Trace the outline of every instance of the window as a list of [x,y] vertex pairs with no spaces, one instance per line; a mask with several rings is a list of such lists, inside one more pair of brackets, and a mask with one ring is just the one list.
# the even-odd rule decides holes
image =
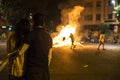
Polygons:
[[112,14],[108,14],[108,19],[112,19]]
[[96,7],[101,7],[101,1],[97,1],[96,3]]
[[96,14],[96,21],[101,20],[101,14]]
[[90,15],[85,15],[84,18],[84,20],[88,21],[92,21],[93,19],[93,15],[89,14]]
[[109,0],[108,3],[109,8],[110,7],[114,7],[114,3],[113,5],[112,0]]
[[93,2],[86,2],[88,3],[84,3],[84,7],[89,8],[89,7],[93,7]]

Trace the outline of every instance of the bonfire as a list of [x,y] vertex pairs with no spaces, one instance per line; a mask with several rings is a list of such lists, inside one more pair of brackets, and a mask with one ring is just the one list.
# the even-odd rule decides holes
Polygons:
[[70,36],[71,32],[74,36],[75,40],[74,44],[76,45],[80,44],[78,38],[81,36],[77,36],[76,32],[77,32],[78,27],[80,27],[79,21],[80,15],[80,14],[83,10],[84,8],[79,6],[75,6],[71,9],[66,9],[62,10],[62,17],[61,18],[62,22],[61,20],[62,23],[57,27],[58,35],[56,35],[53,39],[53,47],[69,46],[71,45],[71,41]]

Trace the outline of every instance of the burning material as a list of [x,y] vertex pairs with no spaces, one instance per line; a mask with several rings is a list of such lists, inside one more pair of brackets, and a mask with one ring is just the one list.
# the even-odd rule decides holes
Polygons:
[[71,45],[70,33],[71,34],[73,34],[75,38],[74,44],[77,44],[75,43],[79,44],[77,43],[78,40],[77,39],[79,38],[76,33],[77,31],[77,27],[81,27],[80,26],[79,22],[80,14],[84,8],[79,6],[76,6],[72,9],[64,9],[62,12],[61,23],[62,21],[61,26],[60,24],[57,28],[57,32],[58,30],[59,34],[53,38],[53,47],[69,46]]
[[75,27],[73,27],[69,25],[68,25],[63,29],[61,30],[60,34],[53,39],[53,41],[54,47],[67,46],[69,46],[71,44],[71,40],[69,36],[70,36],[70,33],[74,34],[75,32]]

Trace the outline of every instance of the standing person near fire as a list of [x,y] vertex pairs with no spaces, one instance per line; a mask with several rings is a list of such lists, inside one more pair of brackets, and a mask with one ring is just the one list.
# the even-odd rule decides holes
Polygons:
[[[50,80],[49,68],[51,57],[52,59],[52,39],[49,34],[45,31],[44,26],[44,22],[45,16],[42,14],[38,13],[34,15],[33,16],[33,31],[29,34],[28,34],[27,38],[25,38],[23,47],[22,48],[20,51],[19,55],[20,53],[20,55],[25,53],[26,55],[26,59],[25,64],[26,62],[25,69],[25,80]],[[25,47],[26,46],[28,47]]]
[[70,34],[71,44],[71,49],[74,49],[75,48],[74,41],[74,36],[71,32]]
[[100,46],[102,45],[103,46],[103,50],[105,50],[104,45],[105,40],[105,36],[104,32],[102,32],[99,37],[99,44],[97,49],[99,50]]

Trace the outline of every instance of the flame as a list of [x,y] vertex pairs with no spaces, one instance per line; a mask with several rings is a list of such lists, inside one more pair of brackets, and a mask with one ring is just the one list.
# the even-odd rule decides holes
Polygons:
[[[78,28],[80,26],[79,23],[80,14],[84,8],[79,6],[75,6],[74,8],[70,9],[66,9],[62,10],[61,14],[62,13],[61,23],[62,21],[61,25],[62,23],[62,26],[57,27],[57,29],[59,32],[59,33],[55,38],[54,36],[53,43],[53,47],[69,46],[71,45],[71,41],[70,34],[72,33],[76,39],[78,37],[75,37],[76,33],[77,26]],[[67,26],[63,26],[63,24],[65,25]]]
[[74,34],[75,32],[75,30],[76,28],[69,25],[68,25],[63,29],[61,30],[60,34],[53,39],[53,41],[54,47],[67,46],[71,45],[71,40],[69,36],[70,36],[70,33]]

